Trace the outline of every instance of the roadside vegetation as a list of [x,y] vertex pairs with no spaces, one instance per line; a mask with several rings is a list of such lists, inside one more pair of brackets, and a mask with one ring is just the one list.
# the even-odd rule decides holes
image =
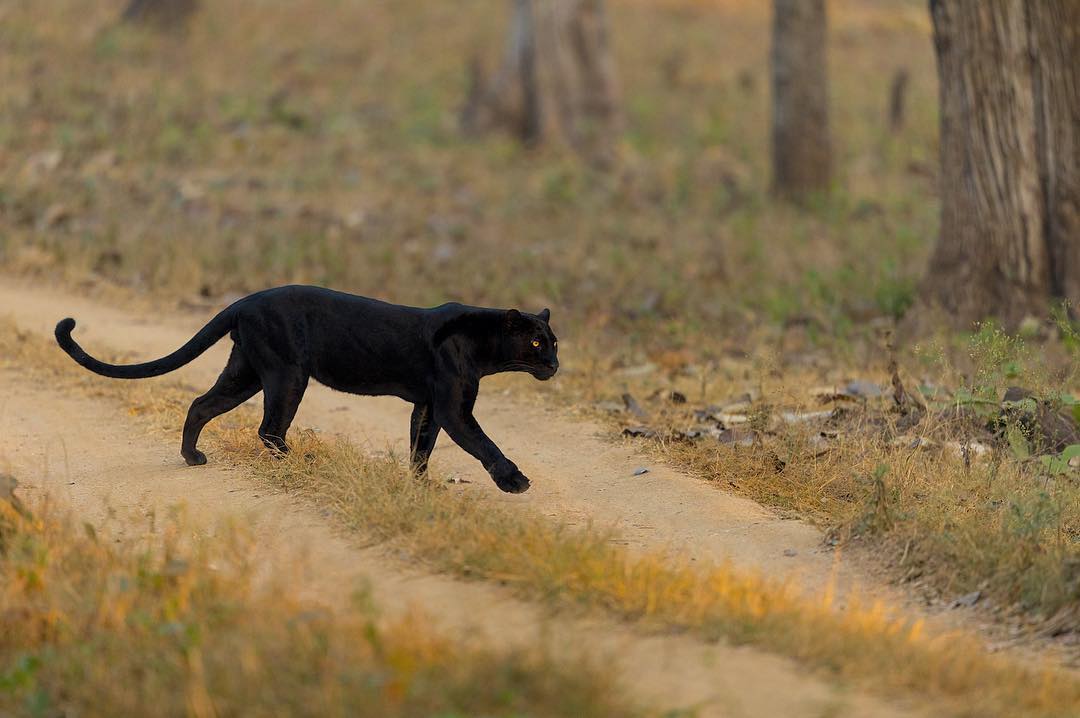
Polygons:
[[920,347],[897,364],[883,336],[878,360],[861,372],[828,363],[816,368],[790,364],[765,351],[753,360],[672,372],[656,364],[610,369],[619,386],[590,387],[586,377],[564,377],[559,396],[567,401],[594,391],[589,411],[666,460],[689,469],[710,482],[818,523],[836,542],[872,547],[899,582],[913,585],[931,605],[945,607],[964,597],[1013,627],[1050,636],[1067,636],[1080,628],[1080,408],[1074,388],[1080,385],[1079,336],[1066,322],[1058,328],[1065,341],[1049,349],[1039,341],[1008,335],[990,324],[970,336],[943,339]]
[[90,525],[48,499],[22,506],[11,492],[11,477],[0,475],[0,688],[0,714],[15,716],[95,715],[240,716],[418,716],[580,716],[644,715],[621,698],[607,671],[566,657],[521,651],[509,654],[439,636],[425,616],[415,615],[391,622],[381,620],[359,590],[350,607],[333,610],[301,599],[291,571],[268,576],[253,561],[253,540],[241,524],[216,527],[211,541],[203,531],[186,524],[181,511],[161,521],[137,540],[115,537]]

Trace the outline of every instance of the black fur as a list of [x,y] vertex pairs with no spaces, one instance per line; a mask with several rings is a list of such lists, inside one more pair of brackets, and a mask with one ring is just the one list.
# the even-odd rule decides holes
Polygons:
[[410,428],[411,466],[419,473],[424,472],[440,431],[444,429],[457,444],[480,461],[502,491],[520,494],[530,482],[485,434],[472,414],[481,377],[504,371],[525,371],[544,381],[558,370],[557,341],[549,326],[549,310],[534,315],[512,310],[483,309],[452,303],[429,309],[401,306],[317,287],[285,286],[250,295],[222,311],[181,348],[163,358],[141,364],[122,366],[107,364],[88,355],[70,336],[76,322],[68,317],[57,324],[55,335],[61,348],[86,369],[108,377],[130,379],[151,377],[171,372],[196,358],[228,333],[234,344],[229,361],[213,388],[193,402],[184,425],[181,454],[189,465],[204,464],[207,457],[195,447],[201,430],[211,420],[264,391],[264,417],[258,433],[269,448],[282,452],[289,450],[284,438],[311,378],[339,391],[365,395],[394,395],[414,404]]

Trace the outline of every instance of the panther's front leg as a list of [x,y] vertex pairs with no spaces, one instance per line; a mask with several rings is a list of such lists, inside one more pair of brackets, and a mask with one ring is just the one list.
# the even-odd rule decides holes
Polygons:
[[500,489],[509,493],[522,493],[529,488],[530,482],[484,432],[472,414],[478,390],[478,380],[452,375],[445,375],[435,388],[433,406],[435,420],[460,447],[480,461]]

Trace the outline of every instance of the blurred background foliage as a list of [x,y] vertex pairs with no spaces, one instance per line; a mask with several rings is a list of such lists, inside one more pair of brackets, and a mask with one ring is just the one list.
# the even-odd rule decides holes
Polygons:
[[[233,0],[203,4],[185,23],[165,30],[118,22],[123,6],[116,2],[49,1],[5,3],[0,40],[6,49],[0,69],[0,258],[8,268],[89,283],[105,280],[188,299],[221,299],[285,282],[309,282],[425,306],[451,300],[487,305],[552,306],[561,333],[594,338],[615,332],[632,346],[708,345],[755,322],[809,328],[812,337],[846,338],[901,314],[913,301],[936,231],[936,82],[928,12],[920,0],[834,0],[829,3],[828,56],[834,173],[833,191],[797,207],[769,198],[769,4],[714,0],[616,0],[607,6],[623,122],[616,166],[595,168],[558,144],[527,148],[505,133],[465,136],[457,120],[468,91],[468,63],[475,57],[491,72],[503,51],[509,8],[501,1],[338,0],[286,3]],[[890,85],[899,70],[908,73],[905,121],[895,129],[888,118]]]

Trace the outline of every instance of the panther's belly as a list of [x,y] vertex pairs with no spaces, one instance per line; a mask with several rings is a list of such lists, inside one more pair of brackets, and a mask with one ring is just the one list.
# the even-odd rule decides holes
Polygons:
[[412,403],[421,403],[427,400],[421,391],[400,381],[384,379],[364,379],[356,377],[335,377],[317,373],[313,377],[316,381],[337,391],[366,396],[395,396]]

